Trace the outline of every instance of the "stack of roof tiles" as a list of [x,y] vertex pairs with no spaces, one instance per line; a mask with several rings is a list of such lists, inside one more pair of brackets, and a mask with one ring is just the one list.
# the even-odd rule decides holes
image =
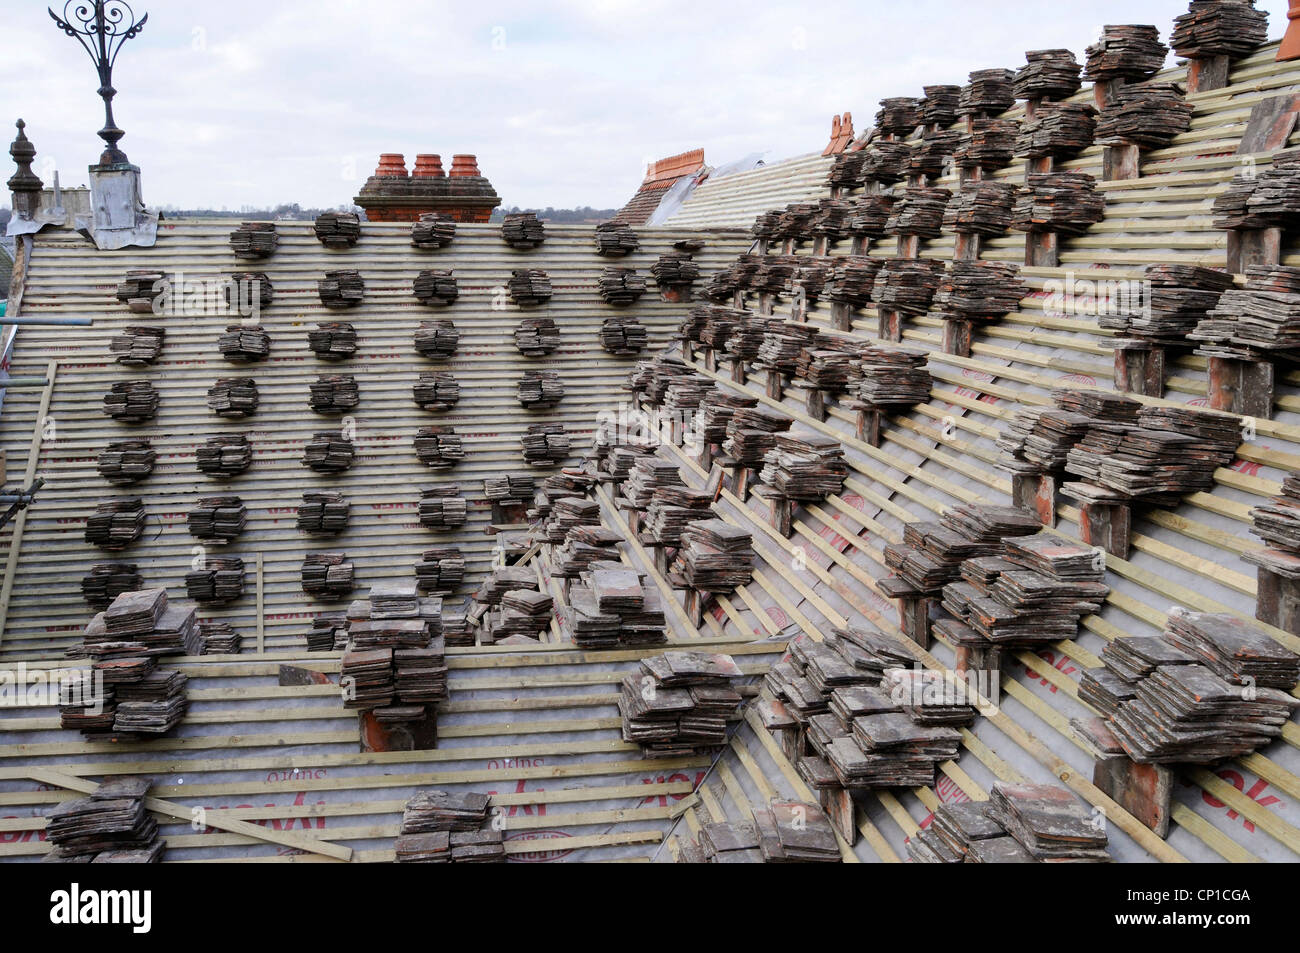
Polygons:
[[1097,318],[1101,327],[1120,331],[1142,339],[1179,344],[1185,343],[1186,337],[1218,304],[1223,293],[1233,287],[1233,276],[1225,271],[1191,265],[1169,264],[1148,265],[1145,271],[1147,301],[1131,302],[1131,308],[1115,307],[1102,310]]
[[104,413],[120,421],[128,423],[140,423],[153,419],[157,414],[159,403],[159,394],[150,381],[146,380],[115,381],[102,400]]
[[1015,75],[1010,69],[992,68],[971,71],[967,85],[963,87],[959,98],[958,115],[967,117],[994,116],[1011,108],[1015,103],[1014,81]]
[[679,571],[687,586],[700,592],[725,594],[752,581],[754,553],[750,532],[719,519],[706,519],[689,522],[681,530],[681,544],[673,568]]
[[863,403],[872,408],[894,408],[909,407],[928,400],[933,381],[927,366],[928,351],[873,342],[859,351],[857,393]]
[[145,799],[152,782],[147,778],[120,776],[103,781],[88,797],[65,800],[52,809],[46,817],[44,835],[52,846],[42,862],[59,863],[160,863],[166,846],[163,838],[159,837],[157,823],[145,805]]
[[401,832],[393,843],[397,863],[469,863],[506,862],[503,831],[498,829],[481,830],[488,817],[489,796],[474,793],[460,794],[441,791],[420,791],[405,804]]
[[1013,81],[1013,93],[1017,99],[1032,100],[1059,100],[1068,98],[1078,91],[1082,84],[1080,76],[1081,67],[1069,49],[1043,49],[1026,51],[1026,64],[1016,71]]
[[413,385],[413,402],[422,409],[442,412],[450,409],[458,403],[460,398],[460,387],[456,379],[450,372],[421,372],[419,377]]
[[1035,516],[1014,507],[964,503],[948,509],[938,520],[917,520],[905,525],[902,543],[890,543],[884,549],[885,563],[896,575],[887,578],[882,584],[890,596],[905,594],[937,594],[946,585],[960,578],[963,561],[982,556],[1002,555],[1005,540],[1010,537],[1032,535],[1043,528]]
[[1068,102],[1054,103],[1040,105],[1032,119],[1027,119],[1020,125],[1014,154],[1031,158],[1046,157],[1065,158],[1075,155],[1093,143],[1097,125],[1097,111],[1091,104]]
[[317,239],[328,248],[348,248],[356,244],[361,232],[359,216],[355,213],[347,212],[330,211],[320,214],[314,221],[314,232]]
[[355,461],[356,449],[352,440],[346,436],[342,430],[316,431],[305,447],[302,461],[305,466],[319,472],[341,472],[350,468]]
[[534,212],[508,213],[504,218],[501,232],[503,241],[515,248],[528,251],[539,246],[545,241],[544,225]]
[[251,314],[256,300],[256,307],[263,309],[270,307],[274,299],[274,286],[265,272],[247,271],[230,274],[223,290],[226,303],[243,314]]
[[869,145],[864,151],[866,157],[863,162],[861,176],[863,184],[879,183],[883,185],[893,184],[905,178],[910,164],[911,147],[903,141],[877,140]]
[[934,296],[943,278],[945,269],[942,260],[894,257],[886,259],[876,278],[872,298],[878,309],[917,315],[925,314],[929,309]]
[[889,97],[881,100],[875,119],[876,127],[881,134],[903,137],[909,136],[922,122],[922,101],[914,97]]
[[146,518],[142,500],[138,497],[127,497],[98,503],[94,512],[86,518],[84,541],[114,552],[125,548],[142,536]]
[[240,654],[242,649],[242,637],[229,623],[217,621],[200,622],[200,636],[202,644],[202,655],[223,655]]
[[1169,49],[1161,42],[1159,29],[1151,25],[1106,25],[1098,41],[1086,48],[1085,78],[1095,82],[1122,79],[1131,81],[1148,79],[1163,67]]
[[1080,696],[1108,717],[1108,726],[1125,753],[1139,763],[1211,763],[1251,753],[1279,736],[1300,703],[1291,693],[1300,677],[1300,657],[1281,646],[1258,628],[1230,614],[1194,613],[1175,606],[1160,637],[1126,637],[1113,640],[1101,655],[1109,676],[1081,681]]
[[110,562],[93,564],[89,573],[82,578],[80,587],[84,599],[91,608],[98,610],[106,609],[119,594],[143,588],[143,581],[137,565],[132,563]]
[[625,741],[639,744],[646,755],[652,757],[687,756],[725,743],[728,720],[735,717],[741,698],[731,683],[744,675],[730,656],[690,652],[668,652],[640,661],[640,675],[630,674],[622,679],[619,704]]
[[165,329],[160,327],[142,326],[129,326],[118,332],[110,341],[110,352],[116,355],[115,360],[122,365],[139,366],[153,364],[160,356],[165,336]]
[[975,234],[993,237],[1002,235],[1010,228],[1016,187],[1010,183],[984,179],[964,182],[945,208],[943,223],[945,227],[958,233]]
[[694,262],[690,253],[672,252],[660,256],[652,266],[650,270],[658,288],[662,290],[675,290],[688,288],[696,282],[701,274],[699,265]]
[[560,343],[560,331],[552,318],[545,317],[523,319],[515,329],[514,336],[517,349],[526,356],[543,356],[552,352]]
[[416,352],[422,356],[436,360],[446,360],[455,354],[459,339],[459,333],[453,321],[449,319],[422,320],[414,336],[414,345]]
[[1128,142],[1150,149],[1168,146],[1173,137],[1189,129],[1193,107],[1185,98],[1183,87],[1178,84],[1147,82],[1125,85],[1116,91],[1101,113],[1095,129],[1096,140],[1103,143]]
[[[1243,559],[1268,573],[1290,579],[1300,578],[1300,475],[1293,472],[1284,477],[1281,487],[1281,493],[1251,510],[1252,527],[1251,532],[1265,540],[1269,546],[1243,554]],[[1261,573],[1261,587],[1265,580]]]
[[1267,13],[1254,9],[1254,0],[1192,0],[1188,12],[1176,18],[1170,40],[1170,46],[1179,57],[1206,57],[1220,55],[1244,57],[1267,40]]
[[322,375],[309,385],[309,408],[318,414],[329,415],[342,414],[354,409],[359,405],[359,393],[355,377],[351,375]]
[[826,296],[832,301],[847,304],[853,307],[865,307],[869,302],[876,278],[882,265],[881,260],[864,256],[847,256],[837,259],[826,290]]
[[298,508],[296,516],[296,527],[303,532],[319,535],[336,535],[346,529],[350,514],[350,505],[341,493],[328,491],[309,491],[302,494],[302,501]]
[[307,331],[308,346],[317,357],[326,360],[344,360],[354,355],[357,350],[357,335],[353,325],[346,322],[319,322],[315,329]]
[[[1241,439],[1240,422],[1236,416],[1182,407],[1147,406],[1138,411],[1135,425],[1101,427],[1091,426],[1083,439],[1067,455],[1066,469],[1106,494],[1124,499],[1138,499],[1158,505],[1176,505],[1185,494],[1206,490],[1214,485],[1214,471],[1232,462]],[[1089,494],[1087,485],[1069,484],[1070,490]]]
[[775,446],[764,455],[764,465],[760,473],[760,480],[776,497],[787,500],[816,501],[841,492],[848,473],[842,444],[832,436],[810,431],[792,431],[776,435]]
[[278,236],[274,222],[245,222],[229,234],[229,243],[236,257],[247,259],[267,258],[273,255],[278,245]]
[[955,163],[962,168],[980,168],[986,171],[994,171],[1010,165],[1014,157],[1019,129],[1018,123],[1011,120],[978,118],[972,121],[970,130],[962,134],[954,156]]
[[301,568],[301,585],[303,593],[327,601],[339,601],[352,592],[355,582],[354,566],[348,559],[346,553],[336,552],[306,553]]
[[921,120],[928,127],[943,127],[953,124],[958,117],[958,109],[961,93],[961,86],[948,84],[923,86],[924,97],[921,102]]
[[583,648],[597,649],[621,646],[633,647],[662,644],[667,641],[666,620],[658,589],[644,574],[616,561],[598,560],[579,573],[579,581],[570,588],[567,599],[568,607],[564,622],[564,630],[574,643]]
[[446,595],[456,591],[464,582],[466,561],[460,550],[455,547],[439,547],[423,551],[419,562],[415,564],[416,585],[420,592],[429,595]]
[[1020,310],[1020,302],[1026,291],[1026,285],[1020,274],[1019,266],[1010,262],[957,260],[952,262],[940,285],[934,302],[943,308],[945,314],[968,320],[992,320]]
[[599,333],[602,347],[607,352],[616,356],[632,356],[644,350],[648,342],[648,334],[645,326],[633,316],[617,316],[604,319]]
[[1251,360],[1266,356],[1293,357],[1300,352],[1300,268],[1280,265],[1252,265],[1246,268],[1247,281],[1244,288],[1229,288],[1188,336],[1199,343],[1196,354]]
[[247,519],[247,510],[241,498],[237,496],[215,496],[198,499],[195,506],[187,513],[187,524],[190,534],[196,538],[203,539],[231,540],[237,537],[244,529]]
[[192,570],[185,575],[185,583],[188,597],[201,604],[222,605],[235,601],[243,595],[245,576],[244,561],[238,557],[205,557],[200,568]]
[[948,189],[936,187],[914,186],[906,189],[902,197],[894,205],[884,230],[887,235],[913,235],[925,238],[935,238],[941,234],[945,207],[952,194]]
[[733,413],[726,429],[726,438],[722,445],[723,451],[740,465],[756,468],[760,466],[766,452],[775,446],[777,433],[788,430],[792,422],[791,418],[773,409],[757,406],[737,408]]
[[97,470],[108,483],[116,485],[128,485],[144,479],[152,473],[156,459],[156,454],[149,440],[112,441],[99,456],[97,463]]
[[1086,173],[1068,172],[1029,174],[1026,185],[1017,191],[1013,212],[1012,227],[1022,231],[1052,231],[1065,235],[1081,235],[1093,224],[1101,221],[1105,212],[1105,196],[1095,188],[1095,178]]
[[364,297],[365,283],[360,273],[355,270],[326,271],[325,277],[317,282],[320,300],[325,307],[332,309],[342,309],[358,306]]
[[413,246],[424,249],[438,249],[451,243],[455,238],[456,224],[453,218],[443,215],[433,212],[420,214],[419,220],[412,224],[410,240]]
[[819,805],[811,802],[790,801],[773,798],[767,808],[755,808],[752,821],[714,821],[701,825],[698,845],[683,837],[678,863],[838,863],[841,857],[835,831]]
[[447,306],[457,300],[459,293],[457,282],[452,270],[441,270],[427,269],[420,272],[412,282],[412,290],[415,297],[421,304],[432,307]]
[[468,517],[468,503],[460,494],[459,484],[444,484],[439,486],[422,489],[418,510],[421,525],[434,530],[448,530],[464,525]]
[[207,392],[207,405],[218,416],[235,419],[251,416],[256,412],[259,402],[259,395],[255,378],[219,378]]
[[219,335],[217,343],[219,351],[224,359],[233,363],[251,363],[265,360],[269,356],[270,344],[269,334],[259,325],[234,324],[226,327],[225,332]]
[[121,593],[85,627],[82,644],[73,654],[94,659],[91,669],[63,682],[60,689],[61,726],[80,730],[85,734],[134,734],[157,737],[178,725],[186,710],[186,676],[178,671],[158,668],[157,658],[169,654],[199,655],[202,647],[195,609],[168,603],[165,589],[157,588]]
[[987,647],[1033,646],[1076,637],[1080,618],[1098,612],[1110,589],[1102,581],[1106,569],[1094,548],[1043,531],[1032,535],[1009,538],[999,547],[982,547],[978,555],[966,558],[959,566],[960,579],[943,586],[942,604],[957,622],[941,621],[935,626],[957,644]]
[[553,466],[565,460],[570,455],[570,438],[562,424],[533,424],[521,436],[521,444],[524,461],[535,466]]
[[962,138],[962,132],[957,129],[926,130],[920,142],[913,150],[910,157],[909,176],[924,176],[936,178],[946,174],[950,169],[952,158]]
[[1110,392],[1062,389],[1052,391],[1053,405],[1018,409],[1005,431],[998,436],[997,444],[1007,455],[1001,466],[1014,472],[1035,473],[1063,473],[1070,452],[1093,428],[1118,433],[1136,424],[1140,403],[1130,397]]
[[154,309],[154,302],[161,290],[155,286],[167,284],[167,277],[161,272],[150,270],[129,270],[116,287],[115,297],[121,302],[127,304],[131,311],[139,313],[152,313]]
[[[892,667],[908,657],[874,628],[856,625],[835,630],[820,643],[805,637],[789,643],[789,658],[770,667],[764,683],[788,714],[788,727],[799,729],[811,750],[795,763],[800,774],[815,790],[858,789],[934,784],[936,765],[955,756],[962,737],[958,728],[972,723],[978,713],[966,696],[964,683],[956,679],[944,682],[941,675]],[[937,677],[939,691],[924,685],[926,677]]]
[[932,824],[909,839],[908,852],[913,863],[963,863],[1110,862],[1108,836],[1091,809],[1079,801],[1065,788],[1049,784],[1026,784],[994,781],[989,801],[946,802],[937,808]]
[[352,601],[347,610],[347,646],[340,661],[340,680],[348,689],[344,696],[344,708],[369,711],[381,725],[423,721],[432,716],[438,704],[447,699],[447,668],[441,626],[441,598],[422,598],[414,584],[390,583],[372,585],[368,599]]
[[599,525],[581,524],[568,529],[561,544],[553,550],[551,571],[554,576],[567,579],[577,579],[585,572],[589,571],[595,563],[608,563],[617,565],[619,561],[618,544],[623,541],[622,535],[615,531]]
[[419,428],[413,441],[414,450],[418,459],[427,466],[437,470],[451,467],[465,459],[466,454],[462,437],[455,432],[455,427],[436,425]]
[[597,280],[598,292],[605,303],[617,306],[625,306],[633,303],[647,291],[647,284],[644,277],[638,275],[635,269],[610,266],[603,269]]
[[614,221],[609,221],[598,224],[595,229],[594,237],[597,254],[606,257],[624,257],[637,249],[639,242],[635,233],[628,225]]
[[345,649],[347,644],[347,620],[345,611],[319,612],[312,620],[311,626],[306,636],[307,651],[329,651]]

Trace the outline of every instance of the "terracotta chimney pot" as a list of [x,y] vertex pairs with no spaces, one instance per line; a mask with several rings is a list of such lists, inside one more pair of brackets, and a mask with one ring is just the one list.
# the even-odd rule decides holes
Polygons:
[[453,156],[453,163],[450,173],[450,177],[460,177],[477,176],[481,174],[478,169],[476,156],[471,154],[458,154]]
[[415,166],[412,172],[412,176],[422,178],[441,178],[445,176],[440,155],[436,154],[417,154]]
[[379,163],[375,173],[376,176],[392,176],[407,177],[408,175],[403,154],[380,154]]

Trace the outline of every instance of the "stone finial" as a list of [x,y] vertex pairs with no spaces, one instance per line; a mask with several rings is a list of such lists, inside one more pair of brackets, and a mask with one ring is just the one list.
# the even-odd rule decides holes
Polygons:
[[24,133],[25,123],[22,119],[18,119],[16,125],[18,132],[8,151],[18,167],[14,175],[8,180],[8,187],[14,192],[39,192],[43,187],[43,181],[31,170],[31,164],[36,155],[36,149]]
[[7,185],[13,193],[13,211],[20,217],[30,219],[35,215],[39,204],[39,197],[43,187],[43,181],[32,171],[31,164],[36,154],[35,146],[27,139],[24,131],[26,122],[19,118],[16,123],[18,132],[9,149],[10,154],[17,166],[16,172],[9,178]]

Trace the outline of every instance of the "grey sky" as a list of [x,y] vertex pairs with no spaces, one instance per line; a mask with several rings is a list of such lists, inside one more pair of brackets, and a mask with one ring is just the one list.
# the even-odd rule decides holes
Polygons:
[[[201,3],[184,0],[137,0],[150,19],[142,35],[126,44],[115,73],[117,120],[128,133],[121,146],[143,170],[146,201],[188,207],[259,206],[296,201],[308,207],[348,202],[384,152],[418,153],[473,153],[508,205],[617,207],[634,191],[649,159],[702,146],[714,165],[757,151],[773,160],[820,150],[828,139],[831,114],[850,109],[861,132],[884,95],[920,95],[923,83],[962,83],[971,69],[1022,64],[1025,49],[1068,46],[1079,56],[1104,23],[1156,23],[1165,37],[1187,0],[1095,0],[1080,4],[1003,0],[779,3],[623,2],[415,2],[339,0]],[[19,0],[7,4],[5,53],[0,61],[0,119],[24,118],[39,152],[36,169],[47,181],[56,166],[65,185],[79,185],[101,149],[102,110],[90,58],[49,20],[44,3]],[[1256,0],[1270,14],[1270,39],[1284,32],[1286,0]]]

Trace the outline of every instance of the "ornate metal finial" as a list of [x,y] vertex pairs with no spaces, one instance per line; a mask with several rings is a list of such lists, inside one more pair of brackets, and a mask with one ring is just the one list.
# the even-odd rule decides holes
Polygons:
[[123,0],[66,0],[61,18],[48,8],[49,14],[59,28],[79,42],[95,64],[100,80],[99,94],[105,102],[106,124],[98,135],[108,144],[100,159],[100,165],[128,164],[127,156],[116,145],[125,133],[115,125],[112,110],[112,100],[116,92],[111,83],[112,70],[117,55],[125,41],[139,34],[147,21],[148,13],[137,22],[130,6]]
[[7,186],[14,194],[14,211],[21,215],[31,216],[35,211],[43,185],[42,180],[32,171],[31,164],[36,155],[36,149],[24,134],[25,123],[21,118],[16,121],[18,132],[9,149],[10,154],[17,166],[17,171],[8,179]]

